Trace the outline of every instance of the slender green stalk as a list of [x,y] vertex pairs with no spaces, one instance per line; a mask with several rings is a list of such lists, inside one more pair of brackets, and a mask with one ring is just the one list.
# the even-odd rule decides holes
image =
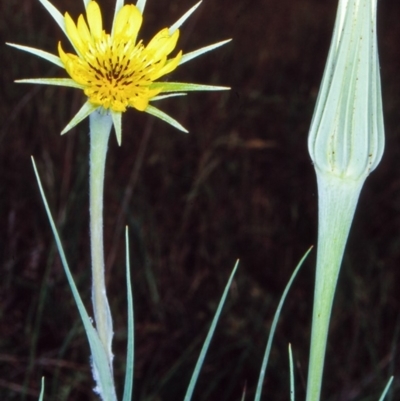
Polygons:
[[107,148],[109,138],[111,129],[113,123],[110,115],[101,113],[96,110],[90,116],[90,226],[90,240],[92,264],[92,299],[96,326],[99,336],[108,356],[110,367],[112,366],[112,357],[111,347],[113,332],[111,313],[106,293],[104,261],[103,232],[103,204],[104,176]]
[[364,181],[346,181],[334,176],[321,178],[321,174],[317,174],[319,198],[320,202],[319,209],[319,226],[316,275],[312,324],[311,348],[310,355],[307,391],[307,401],[317,401],[320,397],[326,346],[333,300],[344,251],[360,192]]

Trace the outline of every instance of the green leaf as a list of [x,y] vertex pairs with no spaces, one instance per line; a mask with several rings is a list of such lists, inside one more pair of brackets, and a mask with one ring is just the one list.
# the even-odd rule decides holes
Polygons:
[[93,373],[97,386],[95,390],[101,395],[103,401],[116,401],[115,391],[111,367],[109,366],[106,352],[96,330],[95,329],[83,303],[70,271],[62,245],[53,219],[44,192],[36,166],[32,156],[32,161],[35,174],[44,206],[47,214],[60,256],[63,267],[82,321],[90,346],[92,357],[92,365]]
[[33,54],[50,62],[62,68],[65,68],[60,58],[59,57],[45,51],[31,47],[27,46],[20,45],[12,43],[5,43],[10,46],[29,53]]
[[275,313],[270,332],[261,367],[254,401],[260,401],[263,383],[266,370],[271,349],[273,339],[279,318],[283,305],[289,290],[298,272],[304,261],[310,252],[312,248],[312,246],[305,254],[300,261],[292,274],[288,283],[285,288]]
[[147,113],[159,118],[164,121],[181,131],[187,133],[189,132],[181,125],[181,124],[171,117],[165,113],[153,106],[149,105],[148,105],[146,109],[144,111]]
[[133,300],[131,283],[130,268],[129,245],[128,227],[126,227],[126,236],[125,234],[126,242],[126,270],[127,292],[128,314],[128,324],[127,349],[126,364],[125,381],[124,388],[123,401],[131,401],[132,397],[133,382],[134,374],[134,323]]
[[216,43],[211,45],[206,46],[197,50],[184,54],[181,59],[179,63],[179,65],[181,65],[203,54],[213,50],[231,41],[233,39],[228,39]]
[[192,376],[185,396],[183,401],[190,401],[200,372],[207,352],[211,341],[222,310],[224,304],[233,279],[238,267],[239,261],[237,261],[230,276],[218,306],[209,330],[202,348]]

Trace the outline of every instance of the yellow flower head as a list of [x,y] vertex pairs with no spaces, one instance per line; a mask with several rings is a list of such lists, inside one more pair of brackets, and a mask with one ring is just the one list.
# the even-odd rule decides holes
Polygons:
[[141,111],[145,110],[148,105],[149,100],[161,92],[162,88],[152,89],[151,84],[159,78],[175,69],[181,59],[182,52],[173,58],[168,60],[168,55],[174,50],[179,36],[179,29],[170,35],[168,28],[161,30],[150,42],[147,46],[143,45],[142,41],[136,42],[137,35],[142,23],[142,15],[135,5],[124,5],[117,14],[111,35],[103,31],[101,11],[96,1],[91,1],[88,5],[86,11],[88,25],[85,21],[83,15],[80,15],[76,26],[68,13],[65,14],[65,24],[67,33],[78,54],[64,53],[60,42],[58,48],[60,57],[68,73],[74,81],[83,86],[84,93],[88,97],[91,104],[118,112],[125,112],[127,107],[133,107]]
[[88,99],[62,132],[64,134],[97,109],[103,112],[111,114],[118,142],[121,143],[121,114],[131,107],[153,115],[167,122],[182,131],[187,132],[185,128],[171,117],[149,103],[169,97],[185,95],[187,91],[214,90],[224,90],[229,88],[216,86],[186,83],[156,81],[160,78],[176,69],[180,65],[230,41],[222,41],[185,54],[180,51],[173,57],[168,58],[175,48],[179,37],[179,28],[201,3],[199,2],[183,15],[175,24],[163,29],[154,36],[146,46],[137,38],[143,19],[142,14],[147,0],[138,0],[137,5],[124,5],[124,0],[116,0],[116,6],[111,33],[106,33],[103,29],[102,16],[100,8],[96,1],[83,0],[86,8],[86,19],[80,14],[76,24],[67,12],[64,16],[47,0],[39,0],[63,31],[74,48],[76,54],[65,52],[60,41],[58,45],[58,56],[31,47],[14,44],[9,45],[38,56],[66,70],[70,78],[39,78],[18,80],[17,82],[63,86],[81,89]]

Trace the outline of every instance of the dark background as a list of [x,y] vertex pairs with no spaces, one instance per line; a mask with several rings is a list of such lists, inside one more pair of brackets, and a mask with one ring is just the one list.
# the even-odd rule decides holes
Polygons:
[[[126,341],[126,310],[123,229],[129,225],[135,305],[135,399],[142,401],[182,400],[200,348],[233,265],[238,257],[241,264],[203,368],[193,399],[210,401],[239,400],[246,385],[248,399],[252,399],[271,321],[280,296],[298,260],[316,240],[317,198],[315,176],[306,147],[307,135],[330,42],[337,5],[337,0],[232,0],[206,0],[181,30],[179,46],[184,53],[232,36],[232,43],[180,67],[171,75],[170,80],[232,86],[229,92],[192,93],[185,97],[166,100],[157,105],[189,129],[188,136],[143,113],[131,109],[123,116],[123,142],[120,148],[112,135],[107,161],[105,207],[105,242],[108,288],[115,326],[115,372],[119,395],[122,391]],[[88,121],[61,138],[58,134],[85,101],[79,91],[67,88],[13,84],[18,78],[66,76],[63,71],[41,59],[5,46],[6,41],[33,46],[55,53],[58,41],[67,42],[56,24],[37,0],[1,1],[0,5],[1,82],[0,93],[0,400],[37,400],[41,376],[46,376],[46,400],[96,400],[88,363],[89,347],[61,265],[39,195],[30,160],[34,155],[78,286],[90,312],[90,263],[88,251]],[[380,164],[367,181],[362,192],[339,279],[327,353],[323,396],[324,400],[377,400],[390,374],[399,375],[400,245],[400,94],[399,18],[400,1],[380,0],[378,26],[387,148]],[[292,286],[280,320],[265,381],[264,400],[289,400],[288,343],[293,344],[297,399],[305,399],[315,261],[314,250]],[[195,3],[184,0],[148,0],[141,37],[147,40],[160,29],[173,23]],[[53,4],[62,12],[69,11],[75,19],[84,9],[80,0],[53,0]],[[108,24],[114,11],[114,1],[100,1]],[[399,397],[399,379],[396,375],[391,396],[394,401]]]

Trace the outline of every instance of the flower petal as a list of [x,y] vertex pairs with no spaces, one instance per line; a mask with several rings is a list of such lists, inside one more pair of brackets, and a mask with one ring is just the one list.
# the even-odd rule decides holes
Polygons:
[[143,19],[142,15],[136,6],[132,5],[125,5],[121,9],[116,16],[113,26],[113,31],[112,36],[113,38],[120,35],[124,35],[124,37],[129,37],[130,40],[135,43],[136,41],[137,35],[140,29]]
[[86,9],[87,20],[91,34],[95,40],[100,39],[103,31],[102,18],[101,11],[99,6],[96,1],[91,1],[88,5]]
[[175,31],[171,36],[168,29],[169,28],[164,28],[154,36],[146,47],[146,51],[154,52],[153,55],[154,60],[158,60],[165,56],[169,55],[174,49],[176,45],[177,41],[179,37],[179,30]]
[[68,13],[65,13],[65,26],[68,38],[74,47],[78,54],[82,57],[82,56],[85,52],[87,47],[80,37],[78,29],[71,17]]
[[80,15],[78,18],[77,27],[78,33],[80,38],[83,42],[88,44],[92,42],[92,37],[89,29],[83,16],[84,15]]
[[152,77],[153,80],[160,78],[160,77],[169,73],[176,69],[180,62],[182,56],[182,52],[180,51],[176,57],[167,61],[167,62],[158,72],[153,74]]

